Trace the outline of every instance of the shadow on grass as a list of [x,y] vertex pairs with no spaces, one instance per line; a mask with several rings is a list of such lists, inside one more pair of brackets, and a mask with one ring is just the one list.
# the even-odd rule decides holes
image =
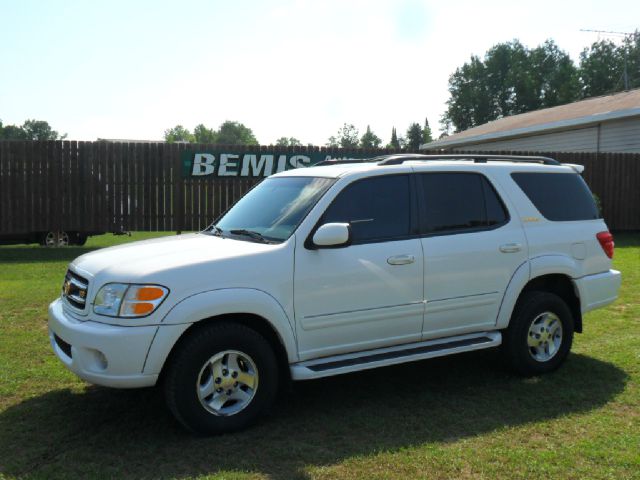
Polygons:
[[81,255],[100,249],[100,247],[70,247],[54,248],[32,247],[21,247],[3,246],[0,250],[0,263],[36,263],[57,262],[64,261],[69,262]]
[[564,367],[554,374],[528,379],[516,377],[501,370],[495,352],[487,351],[409,364],[308,382],[295,383],[292,393],[282,396],[273,413],[258,425],[243,432],[209,438],[193,437],[178,426],[164,407],[159,389],[122,391],[91,387],[80,393],[63,390],[53,391],[24,401],[0,413],[0,473],[24,477],[67,478],[77,477],[164,478],[214,474],[219,471],[261,473],[276,478],[305,478],[304,467],[330,465],[350,457],[420,445],[427,442],[446,443],[505,427],[521,425],[589,411],[601,407],[624,389],[628,376],[616,366],[582,355],[571,355]]

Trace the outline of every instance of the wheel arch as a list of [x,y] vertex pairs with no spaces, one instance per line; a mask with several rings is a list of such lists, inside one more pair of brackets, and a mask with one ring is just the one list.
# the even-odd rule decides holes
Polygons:
[[498,322],[498,327],[502,329],[507,327],[515,307],[522,296],[529,292],[536,291],[542,291],[552,293],[560,297],[567,305],[572,313],[574,324],[574,332],[581,333],[583,328],[582,321],[582,314],[578,290],[572,278],[565,273],[544,273],[529,279],[521,288],[513,304],[509,310],[500,312]]
[[285,311],[275,299],[265,292],[253,289],[223,289],[200,293],[186,298],[174,306],[163,319],[150,346],[144,368],[144,374],[161,374],[173,354],[187,336],[197,334],[198,329],[203,328],[212,322],[225,321],[241,324],[253,329],[263,336],[272,345],[280,366],[286,374],[285,378],[289,377],[289,364],[297,360],[297,349],[293,328]]
[[571,311],[573,318],[575,332],[582,333],[582,315],[579,296],[577,288],[571,277],[565,274],[555,273],[549,274],[541,275],[530,280],[521,291],[520,296],[527,292],[534,291],[544,291],[558,295],[567,305]]
[[162,381],[163,375],[171,361],[172,356],[179,350],[186,339],[193,335],[197,335],[199,331],[214,323],[221,322],[236,323],[247,327],[255,331],[265,338],[272,347],[278,363],[280,377],[285,383],[290,381],[289,361],[286,348],[280,335],[270,322],[265,318],[253,313],[242,313],[231,313],[208,317],[187,326],[173,344],[169,352],[166,356],[160,367],[159,372],[158,382]]
[[560,254],[548,254],[535,257],[520,265],[514,273],[505,292],[496,322],[496,327],[500,329],[507,328],[516,305],[524,292],[531,291],[535,289],[557,294],[566,302],[570,309],[574,318],[574,331],[582,333],[582,312],[579,291],[573,279],[582,276],[580,267],[574,258]]

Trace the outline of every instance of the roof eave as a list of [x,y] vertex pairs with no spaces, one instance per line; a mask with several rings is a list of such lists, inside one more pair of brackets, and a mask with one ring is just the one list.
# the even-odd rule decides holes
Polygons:
[[535,125],[528,127],[467,137],[459,139],[444,139],[421,145],[419,149],[424,150],[438,148],[451,148],[464,145],[478,143],[484,143],[496,140],[504,140],[517,137],[525,136],[529,136],[540,133],[549,133],[555,131],[589,126],[604,122],[633,117],[640,116],[640,108],[627,109],[590,115],[566,120]]

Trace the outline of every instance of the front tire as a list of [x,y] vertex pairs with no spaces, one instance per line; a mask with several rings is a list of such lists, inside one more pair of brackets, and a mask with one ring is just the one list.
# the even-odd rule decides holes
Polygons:
[[573,318],[570,310],[566,303],[559,297],[552,293],[540,291],[526,292],[518,301],[508,328],[504,333],[502,350],[507,361],[515,371],[525,376],[531,376],[550,372],[558,368],[565,360],[571,348],[573,338],[574,326]]
[[178,345],[178,349],[170,360],[164,381],[164,388],[167,405],[178,421],[188,429],[201,434],[212,434],[230,432],[244,428],[253,423],[273,404],[278,390],[278,366],[272,347],[260,334],[244,325],[221,321],[197,328]]

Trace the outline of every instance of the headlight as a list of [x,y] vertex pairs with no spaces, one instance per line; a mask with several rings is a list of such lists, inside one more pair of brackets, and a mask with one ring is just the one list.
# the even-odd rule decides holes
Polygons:
[[97,314],[115,317],[142,317],[151,314],[162,302],[169,292],[167,288],[156,285],[138,285],[111,283],[103,286],[98,292],[95,298],[93,310]]

